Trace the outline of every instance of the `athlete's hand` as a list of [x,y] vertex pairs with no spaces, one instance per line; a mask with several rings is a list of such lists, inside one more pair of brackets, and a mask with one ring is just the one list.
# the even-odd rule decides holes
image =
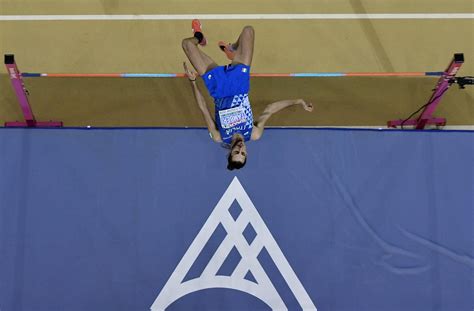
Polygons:
[[192,70],[188,68],[186,62],[183,62],[183,64],[184,70],[186,75],[190,81],[195,81],[197,76],[197,73]]
[[297,100],[298,104],[301,104],[305,110],[309,112],[313,111],[313,104],[311,103],[306,103],[303,99],[299,99]]

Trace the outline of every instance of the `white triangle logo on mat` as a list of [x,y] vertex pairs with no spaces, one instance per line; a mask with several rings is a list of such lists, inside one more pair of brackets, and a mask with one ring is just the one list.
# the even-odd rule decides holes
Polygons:
[[[196,291],[212,288],[226,288],[245,292],[261,300],[274,310],[288,310],[287,307],[257,258],[262,249],[265,248],[303,310],[316,310],[315,306],[293,270],[238,179],[235,176],[233,180],[168,280],[151,307],[151,310],[164,310],[179,298]],[[198,278],[183,281],[187,274],[220,223],[228,233]],[[240,261],[230,276],[216,275],[231,251],[235,247],[242,257]],[[249,245],[243,233],[248,225],[252,226],[256,235]],[[235,199],[242,210],[235,221],[229,210]],[[248,280],[244,277],[250,272],[254,278],[255,282]]]

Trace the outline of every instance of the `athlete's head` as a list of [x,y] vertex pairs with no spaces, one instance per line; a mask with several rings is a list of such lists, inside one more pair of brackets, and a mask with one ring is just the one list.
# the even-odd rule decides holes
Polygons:
[[228,157],[228,163],[227,167],[229,170],[238,169],[242,168],[246,163],[247,159],[247,152],[243,137],[239,136],[233,138],[230,150]]

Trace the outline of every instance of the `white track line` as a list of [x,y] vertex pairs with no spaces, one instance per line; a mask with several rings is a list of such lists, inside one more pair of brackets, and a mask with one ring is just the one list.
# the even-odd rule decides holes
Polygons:
[[0,21],[78,21],[101,20],[190,20],[196,18],[204,20],[308,20],[359,19],[474,19],[474,13],[401,13],[399,14],[208,14],[186,15],[93,15],[0,15]]

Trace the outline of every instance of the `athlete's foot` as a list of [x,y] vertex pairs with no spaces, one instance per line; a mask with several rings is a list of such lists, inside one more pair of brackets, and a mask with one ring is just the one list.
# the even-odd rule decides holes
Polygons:
[[223,41],[219,41],[218,46],[219,44],[219,47],[226,55],[229,60],[233,60],[235,56],[235,52],[232,46],[232,44],[228,44]]
[[202,34],[203,35],[202,39],[199,43],[200,45],[205,46],[207,43],[207,41],[202,32],[202,26],[201,22],[197,19],[194,19],[192,22],[192,28],[193,34],[197,33],[198,32]]

